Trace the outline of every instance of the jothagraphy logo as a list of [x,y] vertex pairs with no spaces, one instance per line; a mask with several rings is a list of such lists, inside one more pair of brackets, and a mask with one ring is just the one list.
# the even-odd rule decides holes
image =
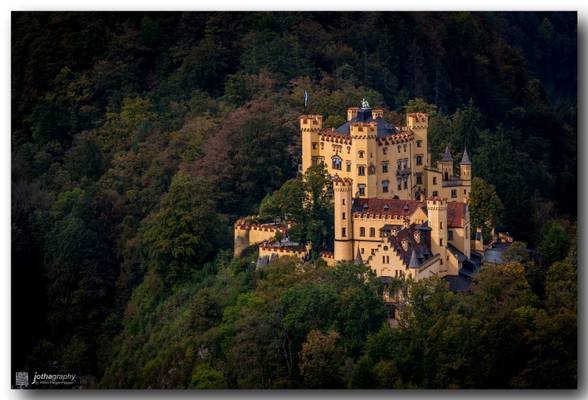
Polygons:
[[24,388],[28,387],[29,383],[29,376],[28,372],[16,372],[15,381],[15,386],[18,388]]
[[68,373],[66,374],[55,374],[41,373],[35,372],[31,385],[74,385],[77,375]]

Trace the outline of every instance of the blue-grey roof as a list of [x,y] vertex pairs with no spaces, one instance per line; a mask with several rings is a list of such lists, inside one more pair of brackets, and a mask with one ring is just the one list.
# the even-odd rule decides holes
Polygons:
[[461,162],[459,163],[462,165],[471,165],[471,163],[467,152],[467,148],[464,148],[464,151]]
[[382,137],[390,135],[397,133],[394,125],[388,122],[380,117],[373,119],[372,116],[372,111],[371,107],[366,109],[359,109],[356,117],[346,122],[342,125],[337,128],[336,131],[337,132],[344,135],[350,135],[350,123],[355,122],[377,122],[377,137]]
[[355,265],[362,265],[363,263],[363,261],[361,255],[360,250],[358,247],[357,253],[355,259]]
[[446,147],[443,158],[442,157],[442,162],[446,162],[453,161],[453,159],[450,151],[448,145],[446,145]]
[[455,292],[459,292],[466,291],[470,289],[471,280],[467,277],[462,275],[447,275],[442,278],[449,283],[449,290]]
[[410,260],[408,266],[408,268],[415,268],[413,269],[419,268],[419,263],[417,259],[415,250],[413,249]]

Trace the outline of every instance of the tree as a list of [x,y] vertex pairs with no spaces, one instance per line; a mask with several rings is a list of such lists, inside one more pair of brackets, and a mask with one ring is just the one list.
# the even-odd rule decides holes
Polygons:
[[538,245],[538,250],[542,255],[546,265],[550,265],[556,261],[563,259],[568,252],[570,242],[566,228],[560,221],[555,220],[551,220],[544,226],[541,239]]
[[340,387],[342,383],[340,374],[340,370],[343,362],[344,354],[344,350],[337,345],[339,334],[335,331],[324,333],[318,330],[312,330],[309,333],[300,353],[300,371],[306,387],[311,388],[333,388]]
[[488,238],[491,229],[495,227],[501,217],[502,207],[502,203],[493,186],[489,184],[481,178],[475,176],[472,180],[472,185],[470,195],[470,212],[472,232],[477,228],[481,228],[484,237]]
[[146,221],[142,229],[142,237],[146,256],[153,261],[158,271],[165,277],[168,284],[172,285],[189,279],[194,272],[201,269],[203,263],[211,259],[222,238],[222,219],[217,213],[211,188],[201,181],[183,172],[178,172],[172,181],[169,192],[162,201],[161,209],[150,216]]

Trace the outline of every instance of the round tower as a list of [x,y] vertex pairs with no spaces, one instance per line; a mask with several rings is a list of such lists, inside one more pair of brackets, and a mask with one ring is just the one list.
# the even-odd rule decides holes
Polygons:
[[352,208],[352,195],[353,185],[351,180],[346,178],[337,178],[333,181],[334,197],[334,228],[335,232],[334,255],[335,262],[353,262],[353,231]]
[[313,158],[320,156],[319,141],[319,133],[322,128],[322,115],[302,115],[300,118],[300,127],[302,142],[302,172],[304,173],[309,167],[313,165]]
[[462,159],[460,163],[460,178],[461,180],[470,181],[471,179],[471,164],[468,153],[467,152],[467,148],[464,148],[464,151]]
[[449,180],[453,175],[453,159],[448,145],[446,145],[445,151],[443,157],[439,163],[439,168],[442,172],[442,179],[445,181]]
[[433,255],[438,254],[440,255],[442,263],[440,270],[443,271],[447,271],[448,266],[446,262],[447,240],[448,235],[447,232],[447,199],[432,198],[427,200],[427,207],[428,225],[431,229],[431,251]]

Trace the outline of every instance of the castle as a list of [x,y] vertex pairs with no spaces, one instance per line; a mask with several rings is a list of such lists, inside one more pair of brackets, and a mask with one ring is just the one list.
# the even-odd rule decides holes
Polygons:
[[[371,109],[364,99],[361,108],[352,107],[347,110],[347,121],[338,128],[324,128],[322,115],[301,115],[300,120],[302,147],[302,173],[317,163],[324,163],[333,182],[334,196],[334,253],[322,253],[321,257],[330,265],[341,262],[366,264],[381,278],[412,276],[413,280],[435,275],[455,283],[463,276],[472,276],[480,262],[481,241],[470,241],[470,221],[468,203],[471,186],[471,163],[465,148],[459,166],[459,175],[454,174],[454,161],[448,147],[435,168],[431,166],[431,156],[427,149],[428,117],[426,113],[407,113],[405,126],[395,126],[383,118],[383,109]],[[277,257],[287,255],[304,258],[306,251],[288,240],[274,241],[277,232],[282,236],[288,232],[278,224],[254,224],[242,219],[235,224],[235,253],[239,254],[247,246],[260,243],[258,264],[262,265]]]

